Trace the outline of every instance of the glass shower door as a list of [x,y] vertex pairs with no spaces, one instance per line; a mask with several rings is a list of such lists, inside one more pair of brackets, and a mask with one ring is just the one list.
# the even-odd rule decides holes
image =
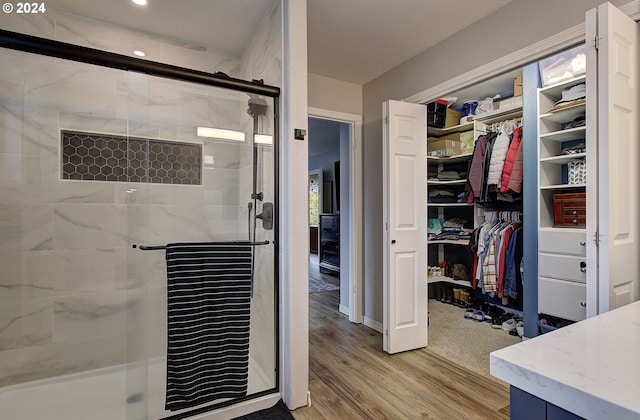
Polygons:
[[[203,244],[243,241],[261,245],[251,245],[251,295],[246,307],[250,312],[248,350],[247,397],[276,388],[276,304],[273,205],[275,197],[273,140],[274,136],[273,100],[218,88],[130,73],[127,97],[128,108],[128,165],[129,181],[122,188],[122,195],[127,207],[127,223],[131,246],[127,251],[127,268],[129,283],[127,291],[127,419],[159,418],[229,401],[224,392],[216,399],[216,386],[201,399],[204,403],[172,411],[166,409],[167,369],[172,369],[172,359],[167,354],[169,317],[169,302],[182,296],[173,296],[167,278],[166,245],[178,243]],[[205,289],[190,313],[196,313],[200,305],[213,305]],[[194,363],[185,374],[196,378],[208,367]],[[197,345],[199,349],[208,339],[205,329]],[[199,395],[210,385],[205,384],[192,390]]]

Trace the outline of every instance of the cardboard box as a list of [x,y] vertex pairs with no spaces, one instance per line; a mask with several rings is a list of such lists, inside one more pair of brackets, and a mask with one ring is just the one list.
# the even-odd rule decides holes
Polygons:
[[[437,157],[446,157],[453,156],[461,154],[461,143],[459,137],[459,133],[451,133],[454,135],[448,135],[454,138],[439,137],[441,138],[427,138],[427,155]],[[455,138],[457,134],[457,139]]]
[[468,131],[459,133],[460,147],[460,153],[463,154],[472,153],[474,149],[474,145],[475,139],[473,130]]
[[513,96],[494,103],[498,105],[495,109],[504,109],[506,110],[519,107],[522,107],[523,103],[523,99],[522,95],[518,96]]
[[445,124],[444,128],[447,128],[455,126],[460,124],[460,120],[462,115],[461,113],[450,108],[447,108],[447,110]]
[[522,96],[522,86],[523,82],[522,79],[522,74],[520,74],[514,78],[514,97]]
[[437,100],[427,104],[427,125],[436,128],[447,128],[461,124],[460,123],[461,113],[452,109],[447,106],[447,101],[443,100]]

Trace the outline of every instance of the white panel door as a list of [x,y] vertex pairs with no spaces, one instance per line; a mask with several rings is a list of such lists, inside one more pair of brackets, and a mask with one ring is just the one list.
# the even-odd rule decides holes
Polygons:
[[385,230],[384,235],[384,315],[383,326],[384,332],[383,347],[386,352],[395,353],[427,346],[427,296],[426,259],[427,218],[426,209],[426,106],[387,100],[383,105],[384,122],[383,139],[383,174],[384,184],[383,193]]
[[597,228],[600,243],[598,248],[598,313],[603,313],[640,299],[640,242],[639,237],[640,193],[639,170],[640,160],[638,112],[639,99],[638,90],[640,32],[638,24],[608,2],[598,8],[598,118],[598,224]]

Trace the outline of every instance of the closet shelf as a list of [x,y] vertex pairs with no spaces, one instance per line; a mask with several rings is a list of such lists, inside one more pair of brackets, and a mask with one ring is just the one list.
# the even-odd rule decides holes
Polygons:
[[571,189],[586,188],[586,184],[556,184],[554,185],[540,186],[540,190],[564,190]]
[[572,79],[566,80],[560,83],[542,88],[539,90],[541,94],[545,95],[545,96],[557,98],[561,97],[562,91],[564,88],[572,86],[582,83],[586,83],[586,75],[583,75]]
[[576,128],[556,131],[540,135],[540,140],[561,142],[582,139],[586,138],[586,127],[578,127]]
[[475,120],[482,122],[485,124],[490,124],[503,121],[514,118],[522,117],[522,107],[523,106],[519,105],[514,107],[504,109],[500,108],[496,110],[481,114],[475,116]]
[[429,240],[427,241],[427,245],[453,245],[468,246],[469,244],[469,239],[465,239],[467,240]]
[[445,282],[461,286],[471,287],[471,282],[468,280],[453,279],[453,278],[442,276],[435,276],[431,277],[427,277],[428,281],[427,282],[428,284],[440,282]]
[[453,163],[467,160],[472,158],[473,153],[467,153],[463,154],[449,157],[439,157],[427,156],[428,164],[432,164],[441,163],[445,164],[448,163]]
[[433,203],[429,202],[426,204],[430,207],[473,207],[474,205],[473,203],[469,204],[470,203]]
[[569,108],[564,109],[556,112],[550,113],[548,112],[539,116],[541,122],[544,121],[550,121],[554,122],[559,123],[569,122],[575,119],[576,117],[584,115],[586,111],[586,104],[582,104],[577,106]]
[[575,153],[577,154],[564,155],[554,156],[546,158],[541,158],[540,161],[541,164],[547,163],[550,164],[555,164],[560,165],[565,164],[569,162],[581,159],[586,158],[586,153]]
[[469,131],[474,129],[474,125],[473,121],[461,124],[446,128],[427,127],[427,132],[429,136],[433,136],[437,137],[452,133],[460,132]]

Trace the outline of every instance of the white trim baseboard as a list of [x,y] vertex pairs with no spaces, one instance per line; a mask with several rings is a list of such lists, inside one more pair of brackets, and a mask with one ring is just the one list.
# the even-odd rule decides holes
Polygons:
[[383,324],[368,317],[364,317],[364,325],[375,330],[376,331],[382,334],[383,332]]

